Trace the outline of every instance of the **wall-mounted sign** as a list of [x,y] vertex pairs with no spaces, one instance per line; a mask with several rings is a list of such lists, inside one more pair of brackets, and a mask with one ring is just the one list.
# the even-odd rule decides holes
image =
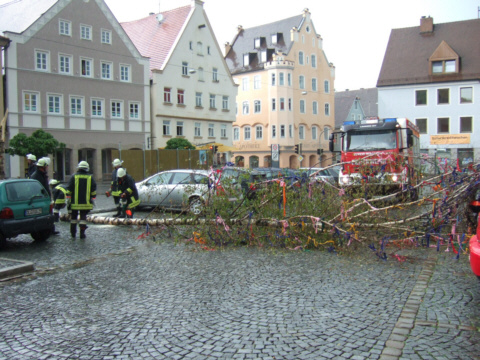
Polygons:
[[439,145],[460,144],[470,144],[470,134],[450,134],[448,135],[431,135],[430,138],[430,144],[433,145]]

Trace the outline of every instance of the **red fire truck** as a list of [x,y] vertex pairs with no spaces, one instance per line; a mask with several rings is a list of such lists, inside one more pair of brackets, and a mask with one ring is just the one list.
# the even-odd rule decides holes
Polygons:
[[342,166],[339,175],[339,185],[343,187],[366,185],[377,195],[389,194],[401,190],[407,190],[408,186],[417,185],[417,171],[420,161],[419,128],[406,118],[367,118],[362,120],[352,121],[346,121],[338,132],[331,133],[329,146],[331,152],[341,152],[341,162]]

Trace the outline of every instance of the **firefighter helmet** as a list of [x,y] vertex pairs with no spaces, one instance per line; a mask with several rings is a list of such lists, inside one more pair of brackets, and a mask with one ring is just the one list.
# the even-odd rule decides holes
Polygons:
[[112,164],[114,167],[121,166],[123,163],[124,162],[119,159],[115,159],[112,163]]
[[117,177],[120,178],[124,178],[122,177],[126,176],[126,172],[124,168],[119,168],[117,172]]
[[48,165],[48,163],[45,158],[41,158],[36,164],[36,166],[41,167],[49,166]]
[[26,157],[29,161],[30,160],[37,161],[36,156],[32,154],[27,154]]
[[80,161],[78,165],[77,166],[78,169],[83,169],[89,171],[89,166],[88,162],[84,161]]
[[51,179],[49,182],[50,187],[51,186],[55,186],[59,184],[59,181],[55,179]]

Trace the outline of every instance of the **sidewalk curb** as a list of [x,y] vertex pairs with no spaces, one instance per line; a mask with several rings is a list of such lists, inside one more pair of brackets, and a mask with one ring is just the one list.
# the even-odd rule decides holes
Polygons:
[[0,258],[0,281],[8,280],[19,275],[22,275],[26,273],[31,273],[35,271],[35,268],[33,262],[15,260],[3,258]]

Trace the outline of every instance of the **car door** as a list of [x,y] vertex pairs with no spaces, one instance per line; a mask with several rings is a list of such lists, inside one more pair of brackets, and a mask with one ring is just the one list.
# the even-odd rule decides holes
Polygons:
[[192,172],[173,172],[173,176],[170,180],[169,189],[169,196],[167,199],[170,208],[181,209],[184,204],[185,206],[188,202],[188,198],[191,194],[195,192],[195,185],[192,176]]
[[168,171],[157,174],[153,176],[143,183],[138,189],[141,199],[142,205],[156,206],[165,207],[165,201],[168,196],[168,187],[170,180],[172,176],[172,172]]

